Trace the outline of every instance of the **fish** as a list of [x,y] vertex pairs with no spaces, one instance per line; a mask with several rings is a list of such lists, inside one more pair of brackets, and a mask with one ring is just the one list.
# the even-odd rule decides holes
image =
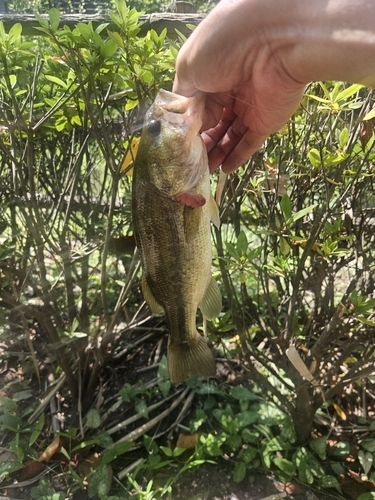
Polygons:
[[218,207],[211,194],[209,169],[206,148],[199,133],[202,123],[206,95],[200,92],[191,97],[186,97],[161,89],[146,114],[140,142],[134,164],[132,188],[132,215],[134,236],[140,253],[142,272],[141,286],[144,298],[153,313],[166,315],[169,331],[167,356],[170,379],[174,385],[179,385],[192,375],[208,377],[216,375],[216,362],[207,342],[197,331],[196,322],[198,306],[204,318],[211,320],[219,315],[222,305],[220,289],[211,272],[212,258],[211,233],[211,220],[218,228],[220,223]]

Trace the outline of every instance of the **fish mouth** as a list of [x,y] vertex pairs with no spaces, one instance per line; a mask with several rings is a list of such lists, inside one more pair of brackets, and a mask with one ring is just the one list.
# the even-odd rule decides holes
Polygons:
[[185,127],[189,130],[190,134],[197,135],[201,129],[203,118],[205,103],[205,93],[198,91],[193,97],[187,97],[161,89],[157,95],[153,105],[150,110],[147,119],[152,120],[157,119],[162,117],[172,125]]

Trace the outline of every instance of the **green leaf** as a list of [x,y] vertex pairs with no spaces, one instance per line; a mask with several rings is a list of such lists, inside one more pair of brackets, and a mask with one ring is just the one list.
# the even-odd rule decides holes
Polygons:
[[352,96],[358,92],[362,87],[363,89],[363,85],[358,84],[354,84],[345,89],[337,94],[335,101],[337,102],[343,100],[344,100]]
[[310,448],[318,455],[321,460],[325,460],[326,458],[326,449],[327,451],[326,439],[325,437],[321,437],[310,441]]
[[59,78],[56,77],[58,76],[49,75],[45,75],[46,79],[50,81],[50,82],[57,83],[57,85],[60,85],[60,87],[64,87],[64,89],[68,88],[68,85]]
[[241,230],[238,236],[237,243],[237,251],[240,257],[246,255],[246,254],[248,247],[248,241],[245,232],[242,230]]
[[146,402],[143,400],[140,401],[140,402],[136,404],[135,409],[138,414],[147,419],[148,419],[148,410]]
[[283,237],[281,237],[280,240],[280,250],[282,255],[286,256],[288,255],[290,251],[290,247],[288,241]]
[[185,448],[175,447],[177,448],[174,448],[173,452],[173,456],[176,457],[177,457],[183,454],[186,450]]
[[171,448],[163,446],[160,446],[160,448],[164,453],[167,457],[172,457],[173,455],[173,450]]
[[302,457],[298,466],[298,477],[300,481],[308,484],[312,484],[314,480],[314,478],[306,459],[306,457]]
[[122,455],[126,453],[132,448],[133,444],[133,442],[123,441],[124,442],[120,442],[116,443],[110,448],[105,451],[102,458],[102,464],[106,464],[111,462],[117,458],[117,457]]
[[17,433],[19,430],[21,426],[22,422],[20,418],[14,415],[7,414],[0,416],[0,424],[3,428],[11,431]]
[[320,168],[321,168],[322,164],[321,156],[319,151],[317,149],[313,148],[309,151],[308,155],[310,162],[311,163],[313,167]]
[[244,428],[241,433],[243,441],[246,443],[257,443],[257,442],[259,438],[259,432],[257,431],[253,431],[247,428]]
[[297,212],[292,216],[290,220],[293,222],[295,222],[309,213],[310,213],[318,206],[317,202],[316,204],[313,204]]
[[14,461],[3,461],[5,462],[0,462],[0,478],[3,478],[12,473],[24,467],[22,463]]
[[340,133],[339,138],[339,142],[341,149],[345,149],[346,146],[348,142],[349,136],[349,131],[347,127],[345,127]]
[[238,385],[231,389],[229,393],[232,397],[238,400],[244,400],[251,401],[260,399],[256,395],[246,388],[241,385]]
[[100,426],[101,422],[100,414],[98,410],[96,409],[92,409],[87,413],[86,420],[86,425],[90,428],[96,429]]
[[21,33],[22,33],[22,25],[19,23],[17,23],[13,25],[9,31],[8,38],[10,43],[13,44],[17,44],[18,40],[19,41]]
[[246,475],[246,464],[243,462],[238,462],[237,464],[236,462],[233,479],[236,483],[242,482]]
[[91,477],[89,485],[87,490],[90,497],[98,496],[100,498],[107,498],[109,492],[111,480],[108,468],[105,464],[101,464]]
[[343,441],[338,443],[333,453],[334,456],[337,456],[344,457],[350,454],[350,446],[348,442],[345,442]]
[[267,452],[273,451],[288,450],[291,448],[291,443],[287,441],[281,436],[277,436],[273,438],[268,442],[267,441],[266,448]]
[[51,8],[48,13],[51,26],[51,28],[53,31],[57,31],[59,25],[60,19],[60,13],[58,9],[54,8]]
[[227,443],[232,450],[232,451],[236,451],[237,450],[241,447],[242,443],[242,440],[240,435],[236,434],[232,434],[227,437]]
[[361,495],[357,497],[357,500],[375,500],[375,492],[366,492],[368,493],[361,494]]
[[243,411],[237,414],[236,418],[241,428],[242,427],[246,427],[250,425],[259,421],[259,416],[257,412],[256,411],[246,410],[248,411]]
[[346,469],[339,463],[331,463],[330,465],[333,472],[338,476],[339,476],[346,473]]
[[282,458],[275,458],[273,461],[277,467],[281,470],[291,479],[295,473],[296,469],[295,465],[290,461],[286,459]]
[[49,28],[48,21],[40,15],[38,13],[34,13],[35,16],[41,26],[46,29],[49,30]]
[[373,462],[373,455],[372,453],[368,451],[364,452],[363,450],[360,450],[358,454],[358,458],[361,465],[366,475],[367,476],[371,469]]
[[375,106],[371,111],[367,113],[363,119],[364,121],[373,119],[374,117],[375,119]]
[[369,319],[362,316],[359,316],[355,315],[355,318],[363,324],[370,326],[375,326],[375,321],[369,320]]
[[160,377],[162,379],[169,379],[169,374],[167,358],[164,354],[160,362],[158,370],[158,377]]
[[129,384],[127,383],[120,389],[119,393],[124,402],[129,402],[135,397],[136,393],[136,392],[132,386]]
[[4,43],[5,43],[6,39],[6,33],[4,27],[4,25],[2,21],[0,21],[0,41]]
[[370,452],[373,453],[375,452],[375,439],[371,438],[366,438],[368,439],[365,439],[360,443],[361,447]]
[[286,194],[284,194],[281,199],[280,201],[280,205],[284,218],[284,219],[286,222],[290,219],[292,212],[292,204],[290,199],[288,195]]
[[125,106],[125,110],[128,111],[132,110],[134,108],[138,105],[138,99],[133,99],[135,100],[128,99]]
[[256,458],[259,453],[259,451],[257,448],[251,447],[245,447],[247,448],[243,448],[239,453],[240,458],[246,463],[250,463],[251,462]]
[[320,478],[319,482],[322,487],[325,488],[334,488],[340,493],[342,493],[342,491],[339,483],[335,477],[330,475],[324,475],[324,476]]
[[110,40],[106,40],[100,50],[101,55],[106,59],[107,59],[111,58],[118,48],[118,44],[114,40],[108,39]]
[[163,379],[158,382],[158,386],[160,389],[163,395],[163,397],[167,397],[170,391],[172,386],[170,380],[165,380]]
[[45,418],[44,419],[44,414],[43,412],[41,416],[39,419],[35,425],[35,426],[29,440],[29,446],[32,446],[38,438],[44,426]]
[[124,40],[123,39],[120,34],[116,31],[108,31],[108,34],[111,39],[117,44],[117,46],[124,50],[125,50]]

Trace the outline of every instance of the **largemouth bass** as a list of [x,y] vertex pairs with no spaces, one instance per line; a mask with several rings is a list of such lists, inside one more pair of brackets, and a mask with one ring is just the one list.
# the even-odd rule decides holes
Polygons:
[[211,237],[210,220],[219,225],[218,209],[211,195],[208,163],[206,149],[199,134],[204,108],[204,94],[200,93],[190,98],[161,90],[147,113],[134,166],[133,180],[132,205],[134,231],[137,245],[140,251],[143,274],[142,289],[144,297],[153,312],[157,314],[165,312],[169,326],[168,365],[171,382],[176,385],[183,382],[191,375],[214,376],[216,372],[215,360],[205,340],[196,330],[196,316],[198,306],[206,319],[213,319],[221,311],[221,296],[217,284],[211,275]]

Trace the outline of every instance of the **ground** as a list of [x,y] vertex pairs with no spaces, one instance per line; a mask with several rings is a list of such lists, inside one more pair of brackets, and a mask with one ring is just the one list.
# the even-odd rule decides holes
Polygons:
[[[267,500],[284,498],[288,500],[335,500],[344,498],[357,499],[358,493],[354,479],[345,490],[345,496],[341,496],[333,490],[328,491],[305,485],[296,481],[286,484],[279,483],[271,474],[260,469],[256,471],[253,478],[247,477],[240,483],[233,482],[233,463],[229,457],[218,457],[215,464],[204,464],[180,476],[173,486],[172,500]],[[160,343],[160,355],[158,359],[154,358],[155,350],[155,339],[146,340],[141,347],[129,352],[110,362],[104,367],[100,384],[95,394],[89,395],[82,399],[83,414],[93,407],[100,392],[103,400],[100,410],[102,415],[118,400],[118,392],[125,383],[132,387],[150,384],[155,380],[159,364],[155,360],[159,362],[165,349],[165,333],[160,332],[157,339]],[[63,490],[69,482],[67,477],[68,463],[61,454],[57,453],[51,457],[47,464],[52,471],[45,475],[56,491]],[[0,493],[5,495],[0,499],[30,500],[31,488],[38,484],[39,475],[35,473],[26,479],[18,478],[22,483],[16,487],[3,489]],[[149,432],[149,436],[162,435],[157,441],[160,446],[174,446],[178,432],[166,434],[175,421],[178,410],[159,422],[156,428]],[[11,358],[4,365],[1,373],[0,388],[12,381],[23,383],[26,377],[17,365],[17,358]],[[62,397],[63,389],[60,395],[61,411],[64,415],[66,427],[79,425],[79,408],[68,396]],[[129,415],[134,415],[134,402],[130,401],[112,414],[102,426],[107,430],[120,422]],[[141,448],[112,463],[114,477],[124,468],[144,455],[144,450]],[[241,369],[234,364],[219,363],[221,377],[233,378],[237,376],[241,379]],[[163,469],[152,476],[155,488],[165,480],[167,474],[173,474],[173,469],[169,468],[166,473]],[[182,421],[186,427],[195,413],[198,396],[187,410]],[[85,489],[80,489],[65,497],[74,500],[86,500],[90,498]],[[9,441],[9,433],[0,434],[1,444],[5,450]],[[42,397],[38,385],[33,381],[32,386],[35,397]],[[45,437],[46,444],[38,443],[40,447],[46,447],[51,441],[53,434]],[[139,422],[127,427],[126,432],[139,428]],[[124,430],[112,436],[115,441],[124,435]],[[86,454],[97,452],[95,448],[89,447]],[[125,493],[119,488],[114,494],[121,496]],[[147,499],[137,495],[134,490],[134,495],[128,498]],[[172,403],[167,403],[157,411],[161,412]],[[82,462],[85,454],[81,453],[76,460]],[[144,479],[143,488],[147,486],[149,476]],[[49,409],[46,409],[46,420],[49,419]],[[117,483],[113,481],[111,486],[116,490]],[[143,371],[148,364],[149,370]],[[71,465],[76,466],[73,459]]]

